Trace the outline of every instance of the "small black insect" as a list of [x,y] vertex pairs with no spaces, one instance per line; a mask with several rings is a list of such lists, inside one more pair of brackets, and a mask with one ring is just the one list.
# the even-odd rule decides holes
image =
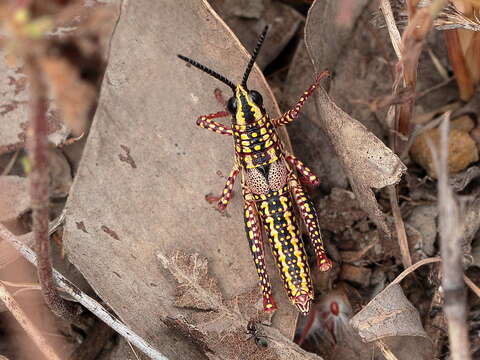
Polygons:
[[249,336],[248,340],[249,339],[253,338],[257,346],[263,348],[267,348],[268,346],[268,342],[267,340],[268,338],[264,333],[262,328],[258,326],[256,322],[252,320],[250,320],[247,325],[247,333]]

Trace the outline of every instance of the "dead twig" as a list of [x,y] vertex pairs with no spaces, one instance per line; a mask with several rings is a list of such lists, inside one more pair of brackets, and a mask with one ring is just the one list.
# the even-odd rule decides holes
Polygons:
[[[407,2],[409,17],[409,23],[402,37],[402,54],[397,66],[397,76],[394,87],[394,94],[399,90],[401,78],[403,79],[403,86],[413,92],[416,88],[418,62],[426,37],[433,25],[433,20],[439,13],[446,3],[446,0],[436,0],[432,1],[431,5],[417,10],[418,0],[411,0]],[[407,137],[410,135],[413,110],[415,99],[412,100],[398,106],[397,105],[395,129],[399,133]],[[403,143],[400,137],[394,135],[394,150],[401,152]]]
[[20,306],[10,294],[4,285],[0,280],[0,298],[4,303],[6,307],[15,318],[32,340],[36,344],[38,348],[45,357],[50,360],[62,360],[50,346],[41,333],[31,321],[25,313]]
[[380,7],[385,20],[390,38],[394,49],[398,59],[401,60],[401,36],[396,24],[395,17],[394,19],[392,8],[389,0],[380,0]]
[[[109,312],[101,305],[84,293],[53,268],[53,276],[57,283],[57,285],[101,320],[133,344],[152,359],[157,360],[168,360],[168,358],[161,354],[136,333],[135,333]],[[19,240],[7,229],[0,223],[0,238],[8,242],[19,251],[26,260],[37,266],[37,258],[36,254]]]
[[456,78],[452,77],[449,77],[443,81],[421,92],[417,93],[415,100],[417,101],[423,97],[447,85]]
[[469,278],[465,275],[463,277],[466,284],[479,298],[480,296],[480,287],[479,287]]
[[412,264],[405,227],[402,217],[399,205],[398,204],[398,199],[396,190],[396,186],[388,186],[388,190],[390,202],[394,219],[395,226],[399,245],[402,258],[402,262],[405,268],[409,268]]
[[442,261],[442,285],[444,292],[444,310],[448,324],[450,347],[450,352],[453,360],[467,360],[471,359],[469,338],[468,337],[466,295],[464,283],[463,258],[463,252],[461,244],[462,228],[460,221],[460,212],[448,182],[448,167],[447,163],[448,153],[448,136],[450,116],[451,112],[447,112],[439,129],[441,130],[439,155],[432,143],[430,147],[438,172],[438,202],[440,246]]
[[20,150],[16,150],[14,154],[12,156],[8,163],[0,175],[0,176],[4,176],[9,174],[15,163],[15,162],[17,159],[20,152]]
[[389,286],[393,284],[397,284],[399,283],[407,276],[418,268],[426,264],[437,262],[441,262],[443,260],[439,257],[434,257],[430,258],[427,258],[417,262],[406,269],[395,278]]
[[78,319],[81,309],[78,305],[68,302],[59,296],[53,282],[52,269],[50,257],[50,245],[48,233],[49,211],[49,175],[47,145],[47,120],[46,116],[47,106],[47,87],[42,77],[40,68],[34,54],[26,55],[25,64],[29,75],[30,89],[30,127],[28,133],[27,146],[32,169],[29,175],[30,185],[30,193],[33,223],[33,231],[38,259],[38,273],[39,281],[42,287],[42,292],[45,302],[54,314],[67,320],[74,322]]
[[416,8],[420,0],[407,0],[407,7],[408,15],[409,19],[412,19],[416,13]]

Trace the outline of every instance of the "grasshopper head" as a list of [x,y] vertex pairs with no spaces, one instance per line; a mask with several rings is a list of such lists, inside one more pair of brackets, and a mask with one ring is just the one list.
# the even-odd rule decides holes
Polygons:
[[232,115],[232,121],[236,124],[243,125],[255,122],[261,119],[265,115],[265,110],[263,107],[263,99],[260,93],[254,90],[250,91],[240,84],[238,84],[235,90],[234,96],[230,98],[227,104],[227,109]]

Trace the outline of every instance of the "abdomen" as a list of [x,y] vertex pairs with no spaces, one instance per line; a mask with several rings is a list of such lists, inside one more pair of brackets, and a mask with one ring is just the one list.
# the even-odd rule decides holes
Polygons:
[[306,254],[293,208],[292,199],[287,185],[276,191],[271,191],[267,194],[262,195],[260,200],[257,200],[257,208],[263,224],[285,287],[292,303],[296,304],[300,300],[308,301],[313,298],[313,289]]

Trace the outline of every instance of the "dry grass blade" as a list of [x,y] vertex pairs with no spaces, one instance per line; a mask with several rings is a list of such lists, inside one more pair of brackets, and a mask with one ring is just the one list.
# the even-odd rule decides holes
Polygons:
[[461,28],[473,31],[480,31],[480,20],[475,13],[472,18],[471,18],[462,13],[453,3],[450,3],[440,14],[434,23],[436,29],[441,30],[446,30],[457,29]]
[[395,225],[401,254],[402,258],[402,262],[405,268],[412,266],[412,261],[409,250],[408,241],[405,228],[405,225],[403,221],[401,212],[398,204],[398,200],[397,191],[395,186],[388,186],[388,191]]
[[50,360],[61,360],[61,357],[53,350],[45,339],[40,332],[32,322],[12,296],[10,294],[4,285],[0,280],[0,298],[11,313],[33,341],[38,347],[38,348],[45,357]]
[[480,287],[477,286],[471,279],[464,275],[464,280],[467,286],[479,297],[480,297]]
[[424,265],[431,263],[437,262],[441,262],[443,260],[439,257],[434,257],[432,258],[427,258],[417,262],[406,269],[401,273],[393,280],[391,284],[396,284],[400,283],[403,279],[418,268]]
[[390,2],[390,0],[380,0],[380,7],[385,20],[390,37],[392,44],[398,59],[401,60],[401,36],[396,24],[395,17],[394,19],[393,13]]
[[453,29],[454,30],[446,30],[444,33],[446,43],[448,50],[449,61],[454,71],[456,79],[460,92],[460,98],[465,101],[471,99],[475,91],[470,72],[466,64],[465,57],[462,50],[459,37],[457,30]]
[[[408,1],[409,23],[402,36],[402,53],[395,82],[394,89],[395,94],[399,90],[401,80],[403,80],[403,87],[407,88],[411,91],[415,91],[417,79],[417,70],[419,57],[422,50],[425,39],[432,26],[433,20],[443,7],[445,0],[437,0],[432,2],[430,6],[416,10],[417,1]],[[412,100],[397,106],[395,130],[401,135],[408,137],[410,134],[413,111],[415,100]],[[405,144],[403,140],[400,136],[396,135],[394,139],[394,150],[397,152],[402,152],[404,148]]]
[[448,183],[448,170],[447,166],[448,150],[448,136],[450,116],[450,111],[445,116],[440,128],[441,132],[439,155],[432,144],[430,148],[438,170],[438,200],[440,245],[443,271],[442,284],[444,291],[445,303],[443,307],[448,323],[450,350],[453,360],[466,360],[471,359],[470,352],[470,345],[468,336],[466,295],[464,283],[463,260],[463,253],[461,244],[462,228],[460,221],[460,214],[458,206],[453,196],[453,192]]
[[8,175],[16,161],[20,152],[19,150],[16,150],[14,154],[12,156],[8,163],[5,167],[0,175],[0,176],[4,176]]

